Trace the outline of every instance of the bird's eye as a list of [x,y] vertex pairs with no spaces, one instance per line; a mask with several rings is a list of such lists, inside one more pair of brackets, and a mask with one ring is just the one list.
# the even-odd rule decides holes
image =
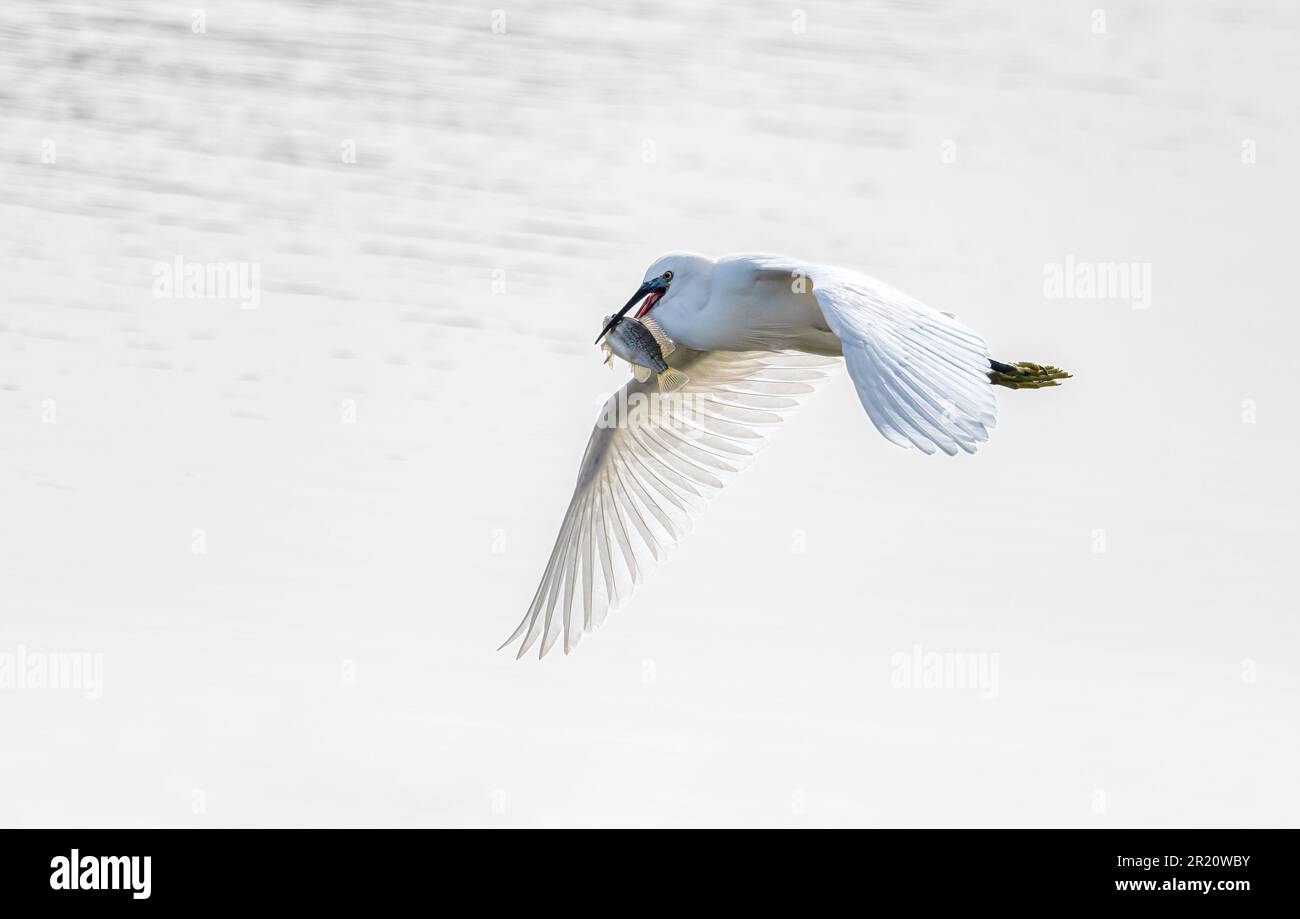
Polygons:
[[673,277],[673,273],[670,269],[664,272],[662,277],[666,281],[671,281]]

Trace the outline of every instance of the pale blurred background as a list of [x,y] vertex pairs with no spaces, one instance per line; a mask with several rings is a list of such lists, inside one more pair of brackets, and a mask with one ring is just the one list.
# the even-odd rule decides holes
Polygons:
[[[11,2],[0,5],[0,651],[102,653],[104,691],[0,689],[0,825],[869,825],[1259,826],[1300,824],[1300,630],[1294,593],[1300,405],[1294,380],[1300,14],[1292,3],[1109,3],[919,3],[575,3]],[[1053,361],[1078,375],[1055,392],[1004,392],[994,440],[975,457],[925,457],[884,442],[841,375],[717,503],[666,567],[573,656],[521,661],[493,650],[517,624],[545,564],[598,403],[618,383],[590,344],[601,318],[628,298],[651,259],[667,249],[777,252],[866,270],[971,324],[1003,359]],[[260,302],[154,298],[153,267],[176,259],[260,265]],[[1044,269],[1067,260],[1148,265],[1151,303],[1044,296]],[[998,691],[896,688],[894,656],[916,648],[997,660]]]

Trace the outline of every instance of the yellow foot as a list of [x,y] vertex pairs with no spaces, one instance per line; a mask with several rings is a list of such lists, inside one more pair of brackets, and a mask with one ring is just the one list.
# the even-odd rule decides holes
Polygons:
[[1058,380],[1071,378],[1071,374],[1055,366],[1038,364],[1030,362],[1018,362],[1012,365],[993,362],[993,369],[988,374],[992,385],[999,385],[1014,389],[1029,388],[1041,388],[1059,385]]

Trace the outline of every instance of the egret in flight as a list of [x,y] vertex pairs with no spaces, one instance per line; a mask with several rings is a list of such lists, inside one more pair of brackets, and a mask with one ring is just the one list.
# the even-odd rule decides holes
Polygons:
[[868,418],[888,441],[929,454],[973,453],[996,423],[995,384],[1015,389],[1051,387],[1071,375],[1053,366],[993,361],[982,338],[954,318],[858,272],[776,256],[740,255],[717,258],[674,252],[653,262],[635,294],[605,325],[598,342],[630,311],[664,341],[663,361],[689,380],[680,390],[663,392],[655,375],[640,372],[607,400],[581,460],[576,487],[542,578],[524,618],[502,648],[519,641],[518,658],[538,643],[543,657],[563,635],[566,654],[630,597],[635,587],[688,532],[710,498],[752,461],[772,430],[822,384],[843,359]]

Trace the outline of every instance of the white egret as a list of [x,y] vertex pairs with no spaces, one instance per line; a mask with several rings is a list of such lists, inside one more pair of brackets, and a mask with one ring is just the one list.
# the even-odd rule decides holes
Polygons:
[[652,263],[635,295],[605,326],[602,337],[635,306],[638,320],[649,315],[673,345],[669,363],[690,381],[671,396],[660,392],[655,378],[630,380],[607,401],[583,455],[576,488],[540,584],[523,620],[502,648],[520,640],[520,658],[539,640],[543,657],[563,634],[566,654],[628,597],[645,576],[688,531],[710,497],[748,465],[772,429],[823,383],[843,357],[867,416],[888,441],[928,453],[973,453],[996,422],[995,384],[1019,389],[1052,386],[1070,375],[1052,366],[993,361],[982,338],[957,320],[871,278],[852,271],[775,256],[738,255],[715,259],[691,253],[672,253]]

